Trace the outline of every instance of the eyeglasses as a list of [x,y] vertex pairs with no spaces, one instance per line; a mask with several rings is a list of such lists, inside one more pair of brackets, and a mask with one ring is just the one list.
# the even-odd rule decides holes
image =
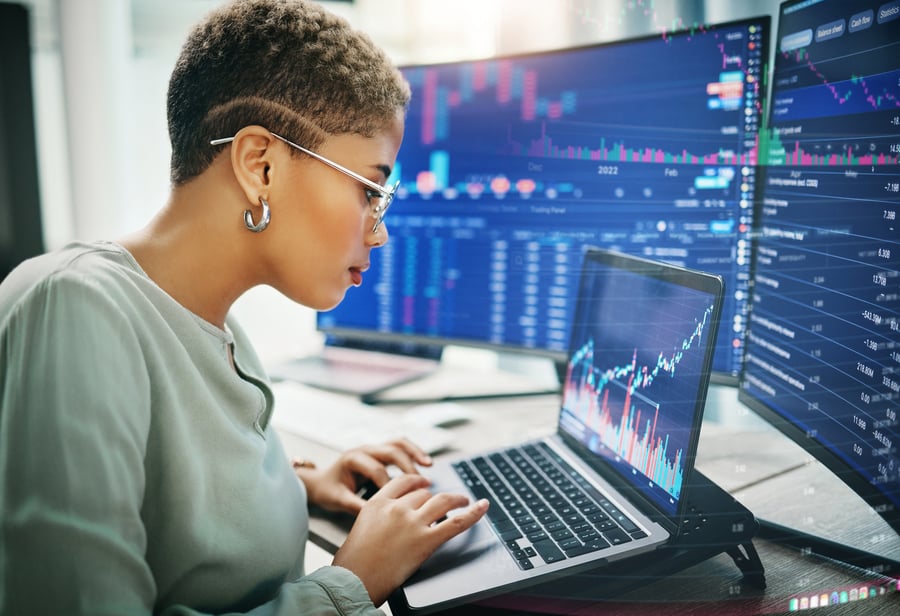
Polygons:
[[[400,182],[396,182],[390,187],[382,186],[340,165],[277,134],[270,131],[270,134],[281,141],[361,183],[368,188],[367,195],[372,208],[370,213],[375,220],[372,230],[373,234],[378,230],[393,199]],[[210,144],[214,146],[232,142],[234,137],[211,139]]]

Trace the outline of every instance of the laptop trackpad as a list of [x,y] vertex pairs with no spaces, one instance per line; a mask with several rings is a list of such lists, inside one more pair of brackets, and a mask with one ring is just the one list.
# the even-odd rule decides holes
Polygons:
[[430,587],[429,579],[440,580],[440,586],[453,585],[457,578],[464,584],[454,592],[472,591],[472,572],[483,571],[486,566],[488,571],[514,573],[517,569],[509,555],[494,533],[486,519],[482,519],[476,525],[445,543],[427,560],[405,585],[415,594],[417,585],[419,592]]
[[425,562],[421,569],[423,571],[434,572],[441,569],[450,562],[456,565],[481,556],[488,548],[499,546],[497,537],[491,529],[489,524],[486,520],[482,519],[471,528],[461,533],[444,544]]

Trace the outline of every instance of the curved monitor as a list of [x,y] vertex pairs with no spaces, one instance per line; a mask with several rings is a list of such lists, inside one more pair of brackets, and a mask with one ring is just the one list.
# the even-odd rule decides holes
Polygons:
[[372,253],[372,267],[364,286],[350,290],[340,307],[318,315],[318,328],[332,336],[388,341],[403,338],[429,344],[462,344],[533,353],[564,361],[583,248],[589,244],[715,273],[725,278],[727,295],[714,363],[715,375],[737,384],[747,306],[757,143],[770,17],[762,17],[672,33],[578,48],[481,60],[402,68],[413,90],[405,137],[392,179],[402,183],[387,220],[390,243]]
[[817,457],[873,506],[894,529],[900,530],[900,277],[900,67],[900,3],[837,0],[793,1],[782,3],[772,84],[767,163],[762,193],[752,309],[739,398]]

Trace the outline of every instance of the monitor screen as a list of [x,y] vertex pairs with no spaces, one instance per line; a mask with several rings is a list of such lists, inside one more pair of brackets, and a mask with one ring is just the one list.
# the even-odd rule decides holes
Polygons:
[[896,528],[900,531],[900,427],[900,220],[900,31],[900,2],[828,0],[792,1],[781,6],[773,77],[765,174],[761,187],[759,229],[751,315],[739,398],[796,440],[858,492]]
[[745,326],[762,83],[767,57],[769,17],[585,47],[475,61],[404,67],[413,92],[403,141],[393,178],[402,182],[386,221],[391,241],[373,254],[366,285],[350,290],[341,306],[318,315],[318,328],[329,334],[391,339],[400,336],[440,344],[472,344],[544,354],[564,363],[583,248],[589,244],[718,274],[725,278],[727,295],[714,363],[716,374],[737,383]]

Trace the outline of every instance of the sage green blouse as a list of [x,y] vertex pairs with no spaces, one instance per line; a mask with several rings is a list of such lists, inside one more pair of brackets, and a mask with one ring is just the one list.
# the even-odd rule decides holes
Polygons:
[[[157,286],[123,247],[112,243],[76,243],[24,263],[0,285],[0,613],[5,614],[335,614],[378,614],[358,577],[343,568],[329,566],[304,576],[303,563],[308,524],[305,490],[295,476],[270,422],[274,402],[262,367],[245,334],[230,317],[224,331],[195,316]],[[228,348],[232,347],[236,369],[229,363]]]

